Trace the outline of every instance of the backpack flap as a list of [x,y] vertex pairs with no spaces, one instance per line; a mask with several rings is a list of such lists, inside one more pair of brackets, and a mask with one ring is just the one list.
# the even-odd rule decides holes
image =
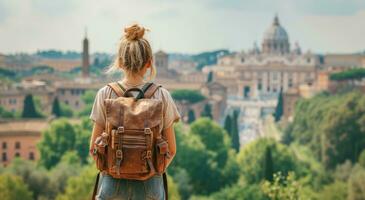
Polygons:
[[158,99],[142,99],[136,100],[132,97],[119,97],[115,99],[105,99],[106,114],[107,120],[113,127],[117,128],[122,123],[125,129],[143,129],[147,127],[150,128],[155,127],[161,124],[163,114],[162,109],[162,101]]

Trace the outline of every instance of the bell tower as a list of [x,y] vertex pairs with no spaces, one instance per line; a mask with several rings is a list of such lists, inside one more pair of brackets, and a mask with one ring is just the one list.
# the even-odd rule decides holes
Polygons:
[[86,78],[89,77],[89,46],[89,42],[87,38],[87,31],[85,28],[85,38],[83,40],[83,45],[82,62],[82,77]]

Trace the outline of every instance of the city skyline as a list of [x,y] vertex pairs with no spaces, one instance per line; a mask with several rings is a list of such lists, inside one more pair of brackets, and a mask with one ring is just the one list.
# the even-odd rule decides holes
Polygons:
[[167,52],[194,53],[224,48],[234,51],[247,50],[252,47],[255,40],[260,47],[264,32],[271,23],[274,16],[278,13],[282,26],[288,31],[291,48],[297,40],[304,51],[310,50],[316,53],[353,53],[365,50],[365,1],[355,0],[350,1],[338,0],[334,1],[324,0],[319,3],[311,0],[304,2],[299,1],[279,0],[268,2],[262,0],[253,2],[249,1],[180,1],[166,1],[162,0],[152,1],[109,1],[99,5],[94,1],[75,1],[49,2],[41,0],[22,2],[4,0],[0,2],[0,53],[31,52],[48,49],[69,50],[80,51],[85,28],[87,26],[90,43],[90,52],[101,52],[114,53],[119,39],[122,33],[122,27],[133,22],[138,22],[152,30],[146,35],[151,41],[154,50],[162,49]]

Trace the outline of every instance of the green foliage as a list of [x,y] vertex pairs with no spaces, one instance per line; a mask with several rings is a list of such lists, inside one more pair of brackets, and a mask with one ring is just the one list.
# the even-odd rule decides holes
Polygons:
[[319,195],[319,199],[324,200],[342,200],[346,199],[347,195],[347,183],[345,182],[339,181],[335,181],[335,182],[328,185],[325,185],[323,189],[320,193]]
[[181,90],[176,90],[172,91],[171,96],[172,96],[174,100],[183,102],[185,101],[192,104],[195,103],[205,100],[205,98],[200,92],[196,90],[180,89]]
[[365,167],[365,148],[361,153],[359,157],[358,162],[364,169]]
[[[175,132],[177,144],[177,149],[181,149],[177,155],[169,170],[179,185],[179,189],[182,199],[186,199],[191,193],[196,194],[203,194],[205,195],[217,191],[220,187],[234,183],[237,179],[238,167],[235,158],[235,154],[231,151],[229,138],[225,131],[217,124],[207,118],[201,118],[192,123],[189,132],[184,134],[182,128],[175,129]],[[180,181],[180,177],[184,177],[182,181]]]
[[207,104],[205,104],[203,109],[201,113],[201,117],[207,117],[211,119],[213,119],[212,110],[211,106],[208,102]]
[[295,117],[293,122],[285,132],[285,137],[304,145],[308,145],[313,151],[317,159],[324,163],[324,166],[329,169],[333,169],[336,165],[344,162],[348,159],[353,162],[356,162],[360,153],[365,147],[365,96],[358,91],[351,92],[335,95],[322,94],[308,100],[302,100],[297,103],[295,110]]
[[354,68],[352,69],[351,69],[341,72],[334,73],[330,75],[330,80],[335,80],[339,81],[346,80],[361,79],[365,77],[365,69],[363,68]]
[[94,101],[96,95],[96,91],[94,90],[87,90],[82,96],[81,98],[83,101],[85,105],[83,109],[77,114],[80,116],[89,116],[91,112]]
[[168,176],[167,175],[168,189],[168,195],[169,199],[174,200],[180,200],[181,198],[179,193],[178,188],[172,177]]
[[235,149],[237,153],[238,152],[240,148],[240,144],[239,129],[239,111],[235,110],[233,113],[232,119],[231,138],[231,142],[233,149]]
[[24,105],[22,115],[23,118],[40,118],[43,116],[38,112],[37,112],[34,101],[33,100],[33,95],[29,94],[27,96],[26,94],[24,101]]
[[265,181],[262,185],[262,189],[265,194],[272,200],[297,200],[301,199],[300,196],[299,192],[300,188],[301,188],[300,183],[295,180],[295,174],[291,172],[286,176],[284,176],[279,172],[274,174],[273,178],[273,182],[267,181]]
[[273,179],[273,171],[274,171],[272,155],[270,146],[267,146],[265,152],[265,156],[263,168],[264,168],[264,176],[265,180],[270,181],[274,180]]
[[32,194],[28,189],[26,185],[22,182],[21,178],[18,177],[13,175],[5,174],[1,174],[0,177],[0,195],[2,200],[32,200]]
[[356,200],[365,199],[365,169],[359,166],[355,166],[351,174],[348,185],[348,200]]
[[56,116],[57,117],[71,117],[73,116],[73,112],[72,108],[68,105],[63,103],[60,103],[57,97],[56,97],[53,102],[52,109],[52,114]]
[[8,111],[3,108],[5,107],[0,106],[0,118],[14,118],[15,116],[13,112]]
[[190,109],[188,112],[188,123],[190,124],[196,120],[195,114],[194,110]]
[[230,137],[232,137],[232,120],[231,115],[227,115],[224,121],[224,129],[226,130]]
[[70,177],[67,181],[66,187],[64,193],[57,196],[56,200],[70,200],[68,199],[77,200],[83,200],[90,199],[91,196],[93,191],[93,187],[95,183],[97,172],[96,168],[93,166],[85,166],[81,171],[79,175],[74,177]]
[[229,51],[224,49],[220,50],[217,50],[209,52],[205,52],[198,54],[192,56],[192,60],[197,63],[197,69],[200,70],[205,66],[215,64],[217,63],[217,59],[220,55],[221,56],[229,54]]
[[213,81],[213,73],[211,70],[208,74],[207,83],[209,83]]
[[54,116],[59,117],[61,116],[61,109],[59,101],[57,97],[56,97],[53,102],[52,107],[52,113]]
[[275,109],[274,117],[276,122],[280,121],[280,120],[282,116],[284,111],[283,110],[283,93],[281,89],[280,92],[278,96],[278,100],[277,105]]
[[60,160],[63,154],[68,151],[74,149],[75,145],[76,137],[76,133],[75,129],[67,120],[63,119],[59,119],[52,122],[49,128],[42,133],[42,140],[38,143],[38,147],[40,154],[40,161],[39,159],[40,164],[49,169],[57,164]]
[[229,187],[226,187],[217,192],[214,193],[209,196],[194,196],[190,199],[192,200],[241,200],[268,200],[268,199],[261,190],[260,186],[256,184],[246,185],[235,184]]
[[303,170],[301,167],[301,163],[296,157],[294,153],[286,146],[274,141],[273,139],[267,139],[259,139],[244,146],[241,150],[238,155],[238,162],[240,169],[241,179],[242,179],[249,184],[258,183],[265,179],[265,168],[263,167],[265,160],[265,153],[268,146],[271,150],[272,160],[274,161],[273,170],[274,173],[279,172],[283,173],[285,175],[290,171],[295,171],[299,175],[303,175]]

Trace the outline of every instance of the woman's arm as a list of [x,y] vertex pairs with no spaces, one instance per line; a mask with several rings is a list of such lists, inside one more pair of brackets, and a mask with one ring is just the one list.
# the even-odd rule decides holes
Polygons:
[[169,150],[170,156],[171,157],[167,158],[167,166],[169,166],[169,165],[173,159],[176,154],[176,144],[175,135],[174,131],[173,124],[171,126],[163,130],[163,135],[166,135],[168,144],[169,146]]
[[94,144],[96,138],[101,135],[104,130],[104,127],[100,125],[99,124],[94,122],[91,138],[90,139],[89,151],[92,155],[92,152]]

